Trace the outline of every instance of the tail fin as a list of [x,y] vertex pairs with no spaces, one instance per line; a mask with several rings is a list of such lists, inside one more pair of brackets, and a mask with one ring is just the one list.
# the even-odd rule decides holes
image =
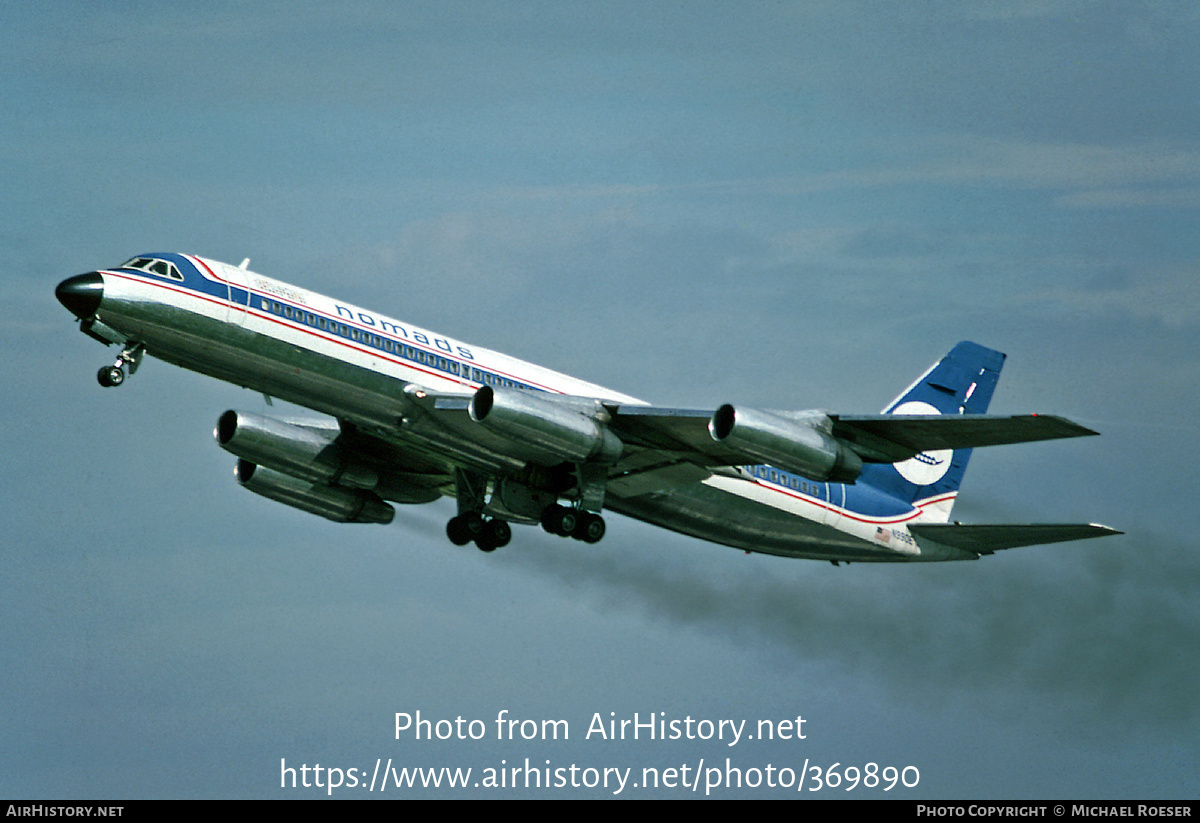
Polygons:
[[[935,415],[982,414],[986,412],[1005,359],[1004,354],[965,340],[960,343],[882,410],[884,414],[913,415]],[[923,509],[921,522],[947,522],[972,450],[966,449],[926,451],[904,461],[892,464],[867,464],[860,477],[860,481]]]

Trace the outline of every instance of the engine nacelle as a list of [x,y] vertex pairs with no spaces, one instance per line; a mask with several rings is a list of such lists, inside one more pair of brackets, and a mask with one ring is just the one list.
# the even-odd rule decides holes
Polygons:
[[393,521],[394,508],[370,491],[320,485],[239,459],[235,468],[235,476],[239,484],[251,491],[267,498],[337,522],[350,522],[387,524]]
[[832,422],[827,415],[815,411],[786,416],[756,409],[737,409],[726,403],[715,412],[709,423],[709,431],[714,440],[749,457],[814,480],[853,483],[862,471],[863,463],[859,455],[831,435]]
[[579,406],[540,397],[535,394],[484,385],[476,392],[469,404],[470,419],[505,437],[559,461],[613,463],[621,457],[623,442],[600,421]]
[[313,483],[335,484],[361,489],[374,489],[381,479],[374,470],[347,460],[335,441],[339,432],[335,429],[323,431],[293,425],[271,417],[230,410],[221,414],[213,434],[220,446],[240,458]]

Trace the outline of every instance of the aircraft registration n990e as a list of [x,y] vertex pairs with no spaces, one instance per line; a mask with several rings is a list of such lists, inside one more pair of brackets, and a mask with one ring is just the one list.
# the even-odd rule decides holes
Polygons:
[[972,448],[1096,434],[1057,416],[985,414],[1006,356],[972,342],[959,343],[876,415],[843,415],[820,411],[770,411],[728,404],[714,410],[662,409],[617,392],[438,334],[248,271],[248,260],[237,267],[187,254],[152,252],[115,267],[67,278],[55,294],[90,337],[122,348],[114,363],[98,371],[101,386],[120,386],[146,355],[309,408],[329,419],[285,419],[231,410],[220,415],[214,433],[219,444],[237,457],[237,482],[264,497],[340,522],[390,523],[395,503],[418,504],[453,496],[458,509],[445,528],[451,542],[491,551],[510,542],[513,523],[539,525],[551,533],[595,544],[605,533],[604,508],[694,537],[754,552],[841,562],[972,560],[1000,549],[1120,534],[1096,524],[964,525],[948,521]]

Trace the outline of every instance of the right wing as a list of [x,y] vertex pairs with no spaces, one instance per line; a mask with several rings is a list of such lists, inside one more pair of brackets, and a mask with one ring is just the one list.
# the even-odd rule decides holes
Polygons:
[[909,530],[920,542],[927,540],[949,547],[973,552],[979,555],[990,554],[1004,549],[1093,538],[1124,533],[1106,526],[1095,524],[1002,524],[938,524],[909,524]]

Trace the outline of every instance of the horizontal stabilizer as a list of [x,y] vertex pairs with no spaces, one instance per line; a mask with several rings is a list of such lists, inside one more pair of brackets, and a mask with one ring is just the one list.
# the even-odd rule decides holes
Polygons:
[[1033,545],[1038,545],[1123,534],[1119,531],[1099,524],[1002,524],[998,525],[928,524],[911,524],[908,529],[920,542],[924,539],[949,547],[974,552],[981,555],[990,554],[998,550]]
[[892,463],[908,459],[921,452],[960,449],[1096,435],[1095,431],[1058,416],[1033,414],[1012,416],[980,415],[883,415],[861,416],[832,415],[834,436],[846,443],[868,461]]

